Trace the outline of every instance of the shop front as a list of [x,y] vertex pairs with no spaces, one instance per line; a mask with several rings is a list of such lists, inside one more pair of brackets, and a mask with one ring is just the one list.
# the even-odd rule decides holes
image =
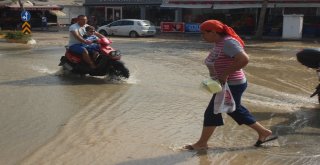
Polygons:
[[[243,0],[210,0],[212,1],[204,0],[165,0],[161,6],[164,8],[174,9],[176,14],[174,20],[177,22],[182,22],[186,25],[191,23],[192,27],[208,19],[218,19],[232,27],[240,34],[246,34],[250,35],[254,34],[258,24],[260,11],[262,7],[262,0],[257,1],[251,0],[241,1]],[[265,21],[265,28],[264,30],[266,35],[281,35],[282,31],[283,17],[284,14],[300,14],[304,15],[304,32],[311,36],[320,34],[319,30],[320,6],[320,0],[269,0],[267,8],[267,13]]]
[[86,8],[86,13],[89,19],[89,24],[92,17],[94,23],[98,26],[106,24],[119,19],[146,19],[152,22],[157,25],[159,25],[161,21],[166,20],[173,20],[174,10],[166,8],[161,8],[162,0],[86,0],[84,4]]
[[[40,6],[29,4],[31,5],[24,5],[24,9],[28,11],[30,13],[31,17],[29,24],[30,24],[32,28],[41,27],[41,19],[42,15],[47,17],[48,24],[53,24],[57,25],[57,16],[58,16],[65,13],[61,12],[62,8],[62,7],[57,5],[45,6]],[[0,28],[3,29],[16,30],[20,30],[23,22],[21,19],[21,9],[19,5],[17,4],[10,4],[12,5],[7,5],[1,6],[0,15],[1,19],[0,24]]]

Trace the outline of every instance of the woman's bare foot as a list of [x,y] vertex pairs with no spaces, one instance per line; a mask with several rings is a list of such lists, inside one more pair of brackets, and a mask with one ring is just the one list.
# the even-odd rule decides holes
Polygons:
[[198,145],[196,142],[195,144],[189,145],[184,146],[183,149],[190,150],[207,150],[208,149],[208,145]]
[[270,136],[272,135],[272,131],[268,129],[267,129],[260,124],[261,123],[255,122],[254,124],[248,125],[250,127],[255,130],[258,134],[259,135],[258,140],[259,141],[263,142],[264,141]]
[[259,138],[255,144],[254,146],[259,147],[264,143],[275,140],[279,137],[278,136],[272,135],[272,131],[265,129],[267,130],[264,130],[260,135],[259,133]]
[[259,134],[259,136],[258,140],[263,141],[265,141],[267,137],[270,137],[268,136],[272,135],[272,131],[267,129],[264,130],[264,131]]

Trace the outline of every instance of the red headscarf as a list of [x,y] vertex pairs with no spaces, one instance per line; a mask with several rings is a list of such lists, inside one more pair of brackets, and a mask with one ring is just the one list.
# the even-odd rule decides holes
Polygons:
[[200,30],[203,31],[211,31],[220,32],[224,32],[229,35],[233,38],[236,39],[244,48],[244,42],[236,33],[232,28],[221,22],[217,20],[208,20],[204,22],[200,25]]

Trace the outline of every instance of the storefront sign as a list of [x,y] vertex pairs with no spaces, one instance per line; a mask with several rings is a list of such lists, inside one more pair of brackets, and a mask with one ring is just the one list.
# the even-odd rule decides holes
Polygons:
[[86,0],[84,5],[88,5],[105,4],[162,4],[162,0],[89,0],[91,1],[87,0]]
[[185,24],[182,22],[161,22],[160,29],[161,27],[161,32],[185,32]]
[[190,33],[200,33],[200,26],[199,28],[200,24],[196,23],[186,23],[185,26],[185,32]]

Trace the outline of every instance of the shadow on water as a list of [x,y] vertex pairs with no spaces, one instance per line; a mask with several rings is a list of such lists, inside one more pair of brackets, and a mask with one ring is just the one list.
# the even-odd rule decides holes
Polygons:
[[[314,129],[320,129],[320,120],[319,122],[320,114],[320,108],[311,108],[313,109],[301,107],[300,110],[290,113],[285,113],[263,112],[255,112],[251,113],[258,119],[256,120],[269,120],[272,118],[284,118],[285,120],[275,125],[271,126],[271,130],[280,136],[293,135],[317,136],[320,136],[320,132],[314,132]],[[310,129],[305,129],[308,128]]]
[[192,155],[190,155],[182,153],[176,153],[178,154],[173,154],[165,156],[161,156],[152,158],[140,159],[129,160],[125,162],[118,163],[115,165],[148,165],[150,164],[155,165],[172,164],[176,164],[182,162],[187,161],[188,158],[192,157]]
[[[281,147],[285,147],[289,143],[288,145],[294,145],[289,142],[281,139],[285,139],[285,136],[295,135],[304,136],[308,136],[312,139],[317,139],[317,136],[320,136],[320,131],[304,130],[306,128],[320,129],[320,120],[319,122],[320,114],[320,108],[307,108],[301,107],[299,111],[288,113],[261,112],[255,112],[251,113],[259,120],[271,120],[271,118],[281,118],[285,119],[284,121],[272,126],[271,125],[271,130],[281,137],[279,141]],[[119,165],[130,165],[159,164],[159,165],[166,164],[177,164],[188,161],[194,157],[198,157],[199,164],[212,164],[212,156],[219,154],[234,152],[243,151],[257,150],[257,147],[251,146],[244,146],[239,147],[219,147],[209,148],[208,150],[194,151],[181,151],[169,155],[150,158],[142,159],[138,159],[130,160],[116,164]],[[309,146],[307,141],[303,145]]]
[[211,156],[212,155],[221,154],[227,152],[229,153],[232,152],[244,151],[255,150],[257,149],[257,147],[251,146],[247,146],[245,147],[236,147],[222,148],[220,147],[210,148],[207,150],[193,150],[189,151],[185,150],[181,150],[177,153],[164,156],[161,156],[152,158],[140,159],[130,160],[123,162],[115,164],[118,165],[148,165],[150,164],[155,165],[160,164],[158,165],[169,164],[177,164],[183,162],[189,161],[191,159],[189,158],[197,157],[199,162],[199,164],[203,164],[203,165],[212,163]]
[[[15,80],[11,81],[1,82],[0,85],[4,85],[21,86],[46,86],[65,85],[86,85],[90,84],[97,85],[101,84],[115,83],[116,82],[112,80],[108,80],[104,78],[93,77],[85,76],[87,77],[71,76],[62,76],[50,75],[47,75],[43,76],[36,77],[20,80]],[[117,81],[120,82],[122,81]]]

